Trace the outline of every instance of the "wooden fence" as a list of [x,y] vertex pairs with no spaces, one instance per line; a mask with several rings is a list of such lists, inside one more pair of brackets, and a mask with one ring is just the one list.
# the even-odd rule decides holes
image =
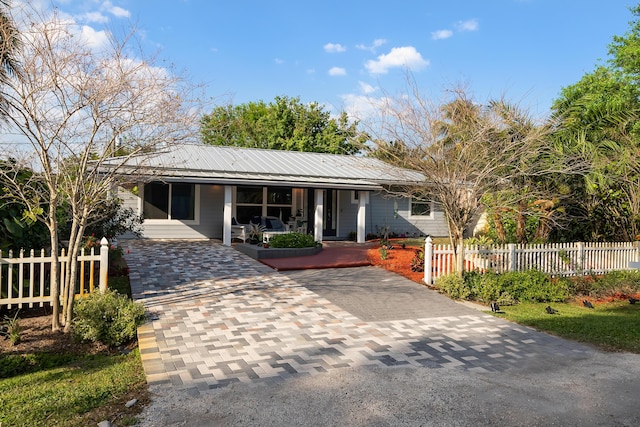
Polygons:
[[[46,255],[44,249],[37,254],[32,250],[27,258],[22,249],[18,257],[14,257],[10,250],[6,258],[0,251],[0,307],[12,308],[14,304],[21,308],[26,305],[31,308],[36,304],[41,307],[51,302],[50,274],[52,259],[51,255]],[[108,239],[102,238],[100,250],[96,253],[93,248],[86,254],[84,248],[78,257],[78,282],[76,294],[81,295],[93,291],[97,277],[99,289],[103,292],[107,287],[108,265]],[[69,266],[69,261],[63,248],[59,257],[59,264],[60,278],[64,277]]]
[[[610,271],[630,269],[630,263],[640,262],[640,247],[637,242],[609,242],[587,243],[572,243],[528,245],[518,244],[487,246],[464,246],[464,271],[476,271],[480,272],[491,271],[499,272],[514,271],[523,271],[535,269],[554,276],[568,276],[590,274],[602,274]],[[454,272],[456,263],[454,251],[451,245],[434,245],[428,237],[425,243],[425,268],[424,282],[430,284],[439,277]]]

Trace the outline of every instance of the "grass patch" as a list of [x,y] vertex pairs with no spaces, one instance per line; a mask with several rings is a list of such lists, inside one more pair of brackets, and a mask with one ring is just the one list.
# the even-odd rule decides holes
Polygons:
[[549,303],[522,303],[517,305],[501,307],[502,312],[498,315],[514,322],[532,327],[561,337],[595,345],[600,348],[609,351],[622,351],[640,353],[640,329],[638,325],[640,321],[640,304],[630,304],[627,300],[603,303],[594,303],[595,309],[589,309],[575,303],[552,303],[552,307],[558,310],[557,314],[551,315],[546,313],[545,308]]
[[103,354],[60,358],[54,355],[5,355],[0,358],[0,364],[23,365],[15,358],[27,358],[26,364],[31,368],[24,369],[23,373],[0,380],[0,424],[9,426],[32,426],[36,425],[59,426],[80,426],[93,425],[105,419],[114,420],[114,417],[131,417],[131,413],[140,409],[134,407],[130,412],[123,404],[132,398],[144,396],[146,392],[146,382],[138,350],[137,349],[126,355],[109,355]]

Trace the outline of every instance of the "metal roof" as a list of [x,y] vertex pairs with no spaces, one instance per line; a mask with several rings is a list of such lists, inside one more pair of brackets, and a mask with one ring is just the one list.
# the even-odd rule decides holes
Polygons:
[[[383,184],[407,184],[424,180],[424,176],[417,172],[394,167],[377,159],[364,157],[318,153],[188,144],[172,147],[160,152],[129,159],[123,169],[135,174],[159,176],[169,180],[181,179],[215,183],[243,184],[252,183],[306,186],[322,185],[330,187],[379,188]],[[105,167],[118,165],[122,159],[115,159],[103,163]]]

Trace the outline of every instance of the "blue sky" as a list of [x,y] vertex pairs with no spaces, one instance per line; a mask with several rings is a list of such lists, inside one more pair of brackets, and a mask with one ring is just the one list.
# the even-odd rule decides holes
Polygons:
[[185,72],[195,81],[207,84],[207,94],[221,104],[263,100],[268,102],[280,95],[300,98],[302,102],[318,101],[332,111],[365,112],[367,106],[385,93],[394,95],[406,91],[406,68],[410,69],[422,92],[437,97],[448,87],[464,84],[479,102],[502,95],[531,109],[533,114],[544,116],[562,88],[574,83],[607,57],[608,46],[614,35],[623,35],[629,28],[631,0],[578,0],[358,1],[300,1],[122,0],[101,1],[85,0],[54,0],[53,4],[98,37],[105,28],[120,28],[131,23],[141,32],[144,49],[149,53],[159,52],[159,56]]

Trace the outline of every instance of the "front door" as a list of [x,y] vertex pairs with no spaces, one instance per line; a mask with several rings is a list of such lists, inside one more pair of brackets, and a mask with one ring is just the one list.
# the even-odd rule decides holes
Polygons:
[[323,212],[323,237],[335,237],[337,234],[337,190],[325,190],[323,200],[324,207]]

